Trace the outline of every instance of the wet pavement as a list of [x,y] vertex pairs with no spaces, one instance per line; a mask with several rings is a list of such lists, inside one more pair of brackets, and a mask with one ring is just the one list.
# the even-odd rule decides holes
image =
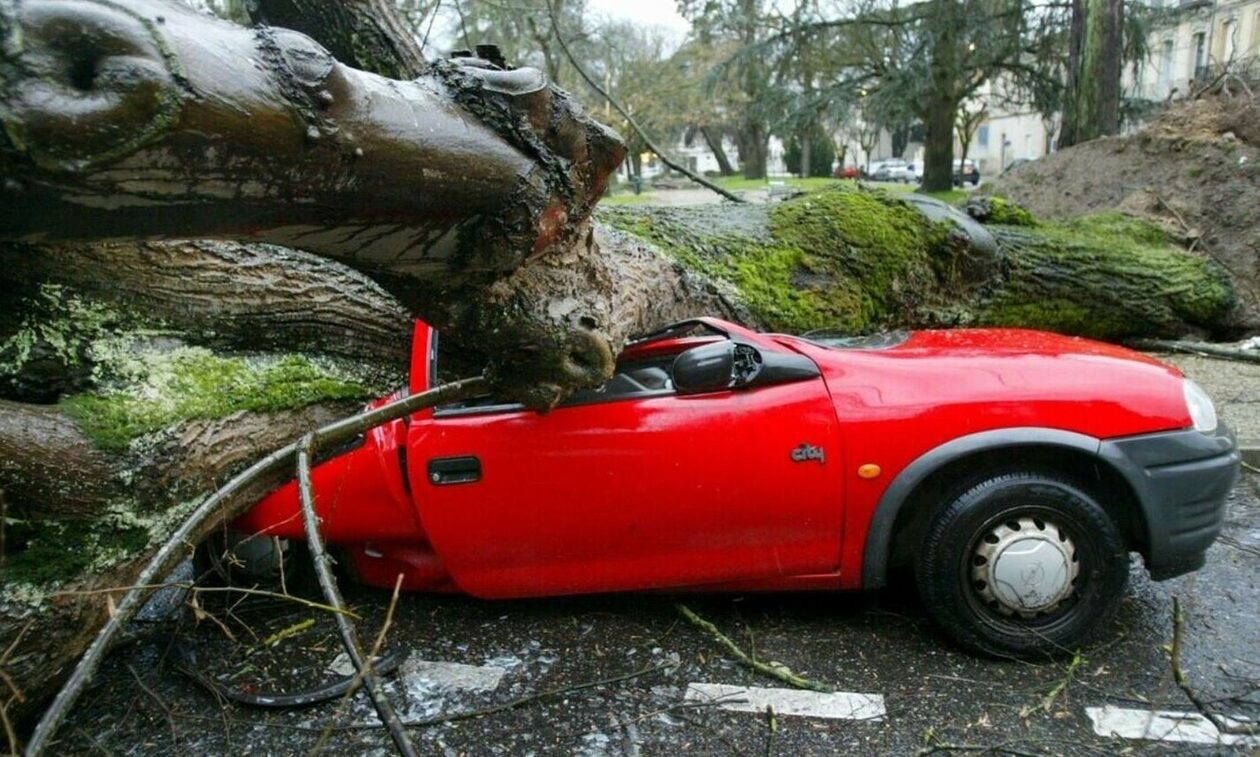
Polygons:
[[[1226,717],[1260,717],[1260,475],[1246,474],[1236,487],[1224,538],[1211,549],[1207,567],[1191,576],[1153,584],[1136,564],[1127,594],[1102,642],[1066,658],[1034,663],[979,658],[957,650],[928,621],[907,583],[877,595],[627,595],[489,603],[459,596],[402,596],[386,644],[401,646],[409,658],[387,686],[402,715],[414,723],[493,708],[495,712],[410,729],[422,753],[451,755],[906,754],[967,750],[1017,754],[1254,753],[1255,746],[1194,722],[1154,717],[1155,710],[1194,711],[1172,679],[1166,646],[1172,637],[1172,596],[1186,607],[1184,666],[1194,688]],[[177,669],[168,631],[112,653],[96,687],[89,692],[63,731],[63,750],[109,754],[236,753],[283,754],[305,752],[324,739],[327,753],[387,752],[389,743],[364,697],[278,713],[221,702]],[[176,634],[199,655],[198,669],[204,676],[235,669],[240,679],[290,688],[326,679],[339,650],[326,614],[287,601],[266,600],[215,609],[220,621],[184,619]],[[760,660],[773,660],[846,695],[823,700],[803,692],[766,692],[786,685],[735,663],[712,637],[680,617],[674,603],[683,602]],[[364,637],[372,640],[389,603],[389,593],[346,586],[348,599],[363,616]],[[1136,715],[1149,736],[1208,737],[1208,743],[1120,738],[1094,732],[1127,728]],[[726,687],[757,687],[734,696]]]

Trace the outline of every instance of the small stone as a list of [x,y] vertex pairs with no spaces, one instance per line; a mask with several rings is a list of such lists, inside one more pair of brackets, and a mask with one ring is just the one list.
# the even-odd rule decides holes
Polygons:
[[313,142],[318,142],[322,137],[320,130],[314,125],[309,125],[305,135],[308,141]]
[[335,102],[335,98],[330,91],[323,89],[316,93],[315,98],[322,107],[326,107],[330,106]]

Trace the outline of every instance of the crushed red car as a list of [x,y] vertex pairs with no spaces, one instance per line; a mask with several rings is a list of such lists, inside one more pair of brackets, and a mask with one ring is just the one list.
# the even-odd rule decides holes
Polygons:
[[[313,475],[324,535],[342,549],[352,573],[367,584],[427,591],[460,591],[487,599],[638,590],[764,591],[877,589],[899,568],[911,569],[927,611],[952,638],[974,651],[1025,656],[1076,647],[1098,627],[1124,591],[1133,551],[1156,580],[1195,570],[1219,531],[1240,460],[1233,437],[1218,421],[1210,399],[1176,369],[1122,347],[1046,333],[1006,329],[896,332],[864,337],[801,337],[758,333],[719,320],[698,318],[643,337],[623,350],[615,376],[599,389],[582,391],[545,415],[487,397],[422,412],[368,432],[355,449],[317,466]],[[236,532],[302,539],[302,521],[296,487],[291,483],[274,492],[234,525]],[[417,323],[409,391],[424,391],[438,380],[436,332]]]

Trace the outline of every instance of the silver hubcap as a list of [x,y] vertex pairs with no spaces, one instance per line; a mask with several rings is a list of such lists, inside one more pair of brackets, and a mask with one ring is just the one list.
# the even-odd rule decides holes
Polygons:
[[1028,618],[1053,611],[1071,595],[1079,572],[1075,546],[1060,525],[1032,516],[1003,521],[987,531],[979,540],[972,555],[970,572],[972,587],[986,605],[1006,615],[1017,615]]

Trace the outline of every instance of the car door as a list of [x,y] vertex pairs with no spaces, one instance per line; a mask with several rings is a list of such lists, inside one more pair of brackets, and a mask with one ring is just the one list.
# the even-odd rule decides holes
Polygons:
[[416,503],[430,541],[460,589],[486,598],[659,588],[835,571],[842,520],[841,461],[834,410],[821,377],[774,385],[683,396],[668,390],[641,396],[560,407],[544,414],[514,408],[440,414],[411,424],[408,457]]

